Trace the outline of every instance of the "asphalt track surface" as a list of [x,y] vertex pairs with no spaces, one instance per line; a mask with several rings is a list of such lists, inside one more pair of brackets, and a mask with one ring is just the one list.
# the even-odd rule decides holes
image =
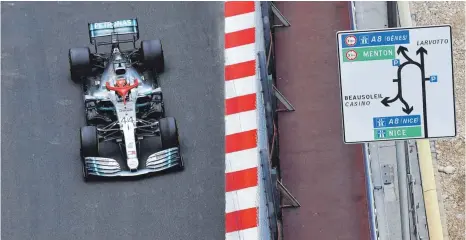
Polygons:
[[[1,74],[2,186],[2,239],[75,239],[140,239],[181,240],[192,239],[215,240],[224,238],[224,160],[223,41],[223,2],[154,2],[120,3],[78,2],[18,2],[12,3],[2,2],[2,27],[1,34],[2,59]],[[160,38],[165,46],[166,72],[160,77],[166,103],[167,115],[177,119],[180,130],[180,139],[185,158],[186,171],[135,181],[84,183],[81,176],[81,165],[79,157],[79,128],[84,125],[82,97],[80,87],[69,80],[67,53],[69,48],[88,45],[87,22],[126,19],[138,16],[142,40]]]

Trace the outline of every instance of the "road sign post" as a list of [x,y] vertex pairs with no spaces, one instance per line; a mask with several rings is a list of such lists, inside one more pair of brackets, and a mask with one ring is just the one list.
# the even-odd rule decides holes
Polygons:
[[344,143],[354,143],[450,137],[456,136],[456,121],[454,99],[453,66],[451,27],[447,25],[436,26],[405,28],[397,28],[363,31],[345,31],[337,33],[339,67],[344,137]]

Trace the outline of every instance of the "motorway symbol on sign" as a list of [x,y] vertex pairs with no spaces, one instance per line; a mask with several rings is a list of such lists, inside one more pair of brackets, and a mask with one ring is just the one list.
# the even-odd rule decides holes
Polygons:
[[[344,137],[344,143],[353,143],[392,140],[451,137],[456,136],[456,121],[454,99],[453,67],[451,27],[447,25],[440,26],[373,30],[367,31],[346,31],[337,33],[339,63]],[[442,81],[438,83],[438,77],[442,77]]]

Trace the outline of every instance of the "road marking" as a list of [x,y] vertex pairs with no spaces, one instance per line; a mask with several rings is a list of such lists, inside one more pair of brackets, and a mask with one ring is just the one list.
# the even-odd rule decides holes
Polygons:
[[249,94],[256,93],[256,85],[255,83],[256,79],[256,75],[252,76],[236,79],[232,81],[226,81],[225,84],[225,99],[228,99],[240,96]]
[[253,94],[245,95],[233,98],[227,99],[225,102],[225,114],[228,115],[234,114],[247,111],[255,110],[256,108],[256,95],[254,92]]
[[225,161],[225,173],[236,172],[234,171],[239,171],[255,167],[258,166],[256,162],[250,160],[257,158],[258,154],[258,148],[251,148],[246,150],[240,151],[238,151],[226,154]]
[[257,108],[256,103],[257,93],[257,74],[255,42],[256,34],[256,13],[255,8],[257,3],[252,1],[248,2],[228,1],[225,4],[225,128],[225,196],[226,200],[225,211],[225,239],[232,240],[246,239],[251,240],[259,239],[258,219],[259,185],[258,173],[259,167],[259,155],[257,145]]
[[242,112],[225,116],[225,135],[229,135],[245,131],[249,131],[252,130],[257,129],[257,121],[251,121],[251,119],[256,119],[257,117],[257,112],[255,109],[251,111]]
[[257,228],[250,228],[248,229],[243,230],[227,233],[226,234],[226,240],[244,240],[255,239],[259,239]]
[[225,217],[225,229],[226,233],[242,230],[250,228],[257,227],[258,221],[257,222],[258,214],[258,209],[256,208],[250,208],[242,210],[234,212],[228,213],[227,213]]
[[258,190],[258,186],[253,186],[255,187],[246,188],[235,191],[227,192],[226,195],[226,205],[225,212],[228,213],[236,211],[236,209],[245,209],[254,208],[258,207],[258,203],[257,199],[255,195]]
[[248,44],[226,49],[225,52],[225,64],[228,65],[232,65],[245,62],[254,61],[256,57],[255,50],[255,45],[254,43],[252,44]]
[[255,2],[251,1],[226,1],[225,4],[225,18],[230,17],[247,13],[254,12],[255,12]]
[[258,184],[258,170],[257,166],[252,168],[243,170],[229,173],[226,173],[225,186],[226,192],[236,191],[242,189],[251,187],[259,185]]
[[252,130],[229,135],[226,136],[225,141],[225,149],[226,153],[228,153],[245,150],[248,149],[257,147],[257,129]]
[[255,42],[255,29],[256,28],[252,27],[247,29],[241,30],[234,32],[225,34],[225,47],[226,49],[243,45],[252,44],[256,43]]
[[251,61],[239,63],[232,65],[226,65],[225,70],[225,80],[227,81],[256,75],[256,62],[257,61],[253,60]]
[[231,17],[225,19],[225,33],[229,33],[238,31],[251,28],[255,28],[255,12],[250,12],[252,13],[248,13],[235,16]]

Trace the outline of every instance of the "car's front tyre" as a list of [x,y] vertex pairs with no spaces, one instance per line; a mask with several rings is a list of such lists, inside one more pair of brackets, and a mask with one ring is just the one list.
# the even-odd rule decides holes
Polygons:
[[81,47],[79,48],[73,48],[69,49],[69,60],[71,79],[76,83],[83,83],[81,82],[84,77],[88,75],[91,70],[91,56],[90,49],[87,47]]
[[141,42],[141,46],[140,50],[142,54],[142,61],[144,65],[147,69],[154,70],[157,74],[165,72],[164,55],[161,41],[159,40],[145,40]]
[[80,129],[80,135],[81,149],[80,149],[82,161],[82,172],[84,180],[87,181],[91,180],[91,175],[88,174],[88,170],[85,163],[84,159],[87,157],[99,157],[99,143],[97,129],[95,126],[85,126]]
[[[163,150],[169,149],[171,148],[178,147],[179,149],[180,155],[181,155],[181,151],[179,141],[179,137],[177,124],[175,118],[171,117],[167,117],[165,118],[161,118],[159,121],[160,134],[161,138],[162,146]],[[180,171],[184,170],[184,162],[181,156],[180,157],[181,157],[180,164],[175,168]]]
[[162,147],[165,150],[171,148],[180,146],[179,145],[178,134],[178,130],[177,126],[176,121],[173,117],[167,117],[159,120],[160,134],[161,135]]

